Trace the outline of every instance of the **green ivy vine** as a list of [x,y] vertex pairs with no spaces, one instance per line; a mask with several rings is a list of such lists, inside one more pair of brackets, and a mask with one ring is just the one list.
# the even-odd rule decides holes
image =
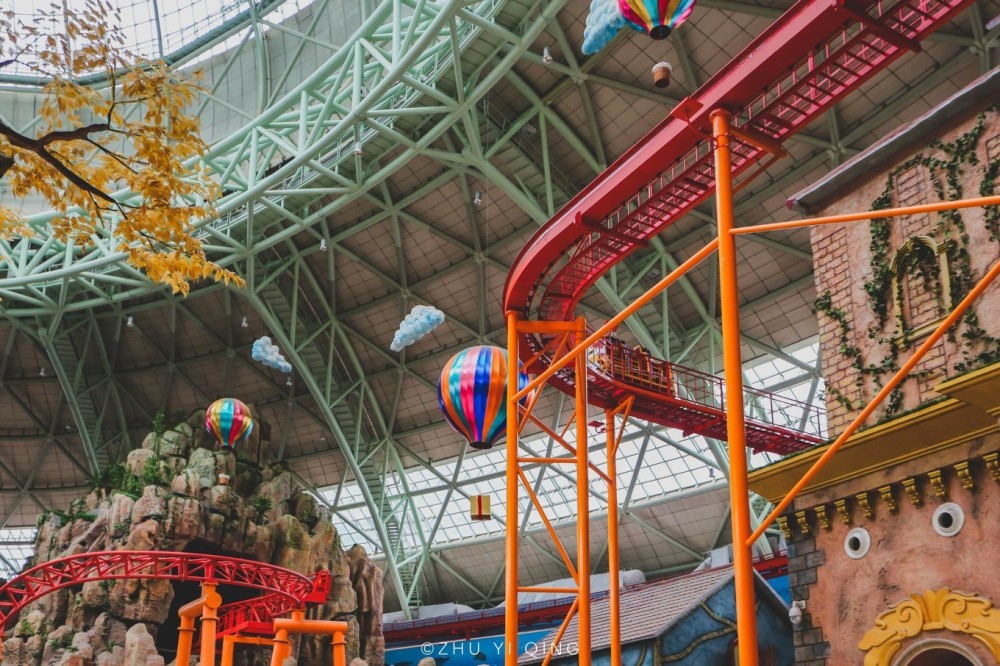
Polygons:
[[[860,349],[851,344],[850,326],[846,312],[832,305],[832,294],[828,291],[816,298],[813,309],[839,324],[839,352],[849,358],[856,371],[855,385],[861,389],[866,377],[872,378],[877,390],[882,387],[885,376],[898,370],[898,355],[911,346],[909,323],[903,320],[903,331],[886,331],[892,298],[902,303],[902,288],[898,285],[897,293],[892,294],[893,272],[890,248],[892,218],[874,218],[870,225],[871,277],[862,285],[876,319],[866,332],[868,338],[882,345],[887,350],[880,362],[865,364]],[[939,200],[954,200],[964,198],[961,180],[965,168],[978,165],[977,147],[984,132],[987,113],[997,112],[999,105],[989,108],[978,116],[973,127],[950,143],[935,140],[929,146],[937,155],[919,154],[899,165],[887,176],[884,188],[871,204],[871,211],[892,208],[895,178],[901,173],[916,166],[923,166],[928,170],[932,187]],[[959,210],[939,212],[934,226],[928,235],[944,246],[950,271],[950,300],[955,305],[974,286],[969,248],[969,235]],[[964,361],[955,364],[954,370],[962,372],[1000,360],[1000,339],[988,335],[980,325],[974,308],[969,308],[963,318]],[[938,276],[937,258],[932,249],[916,242],[911,251],[899,257],[901,270],[915,273],[939,302],[943,302],[942,284]],[[997,178],[1000,174],[1000,160],[994,160],[987,166],[979,188],[979,196],[995,195]],[[1000,206],[987,206],[985,210],[985,226],[991,241],[1000,242]],[[902,384],[889,395],[884,420],[896,416],[902,405]],[[828,387],[830,395],[851,412],[854,408],[852,402],[836,388]],[[909,378],[919,377],[922,373],[912,373]]]

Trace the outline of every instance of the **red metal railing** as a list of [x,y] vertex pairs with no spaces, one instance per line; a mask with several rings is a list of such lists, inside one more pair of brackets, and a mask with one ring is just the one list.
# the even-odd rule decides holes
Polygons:
[[[665,399],[687,401],[696,405],[721,410],[725,402],[725,381],[720,377],[675,364],[652,356],[640,348],[628,349],[622,342],[604,337],[588,350],[588,359],[593,370],[619,382],[660,394]],[[824,411],[814,406],[754,388],[744,388],[745,413],[747,420],[797,431],[821,440],[826,438]]]
[[293,608],[316,602],[321,593],[324,601],[329,591],[329,575],[318,575],[318,584],[308,577],[288,569],[265,563],[230,557],[167,551],[102,551],[59,558],[36,566],[9,581],[0,588],[0,635],[24,607],[39,598],[57,590],[93,581],[125,579],[164,579],[197,582],[210,582],[258,589],[271,593],[246,602],[252,604],[264,598],[278,597]]

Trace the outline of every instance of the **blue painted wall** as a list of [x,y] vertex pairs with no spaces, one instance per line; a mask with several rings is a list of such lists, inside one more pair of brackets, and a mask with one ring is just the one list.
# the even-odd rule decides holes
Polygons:
[[[664,635],[653,641],[623,646],[622,666],[653,666],[654,643],[658,641],[661,657],[665,659],[671,655],[681,657],[677,661],[663,662],[675,666],[730,666],[730,647],[736,637],[734,583],[730,581],[704,603],[711,612],[699,606],[674,626]],[[794,654],[791,629],[784,611],[765,602],[757,605],[758,643],[762,649],[773,648],[777,666],[791,666]],[[593,655],[593,666],[610,666],[610,655],[607,650]],[[578,662],[573,658],[553,660],[557,666],[573,666]],[[729,621],[721,621],[712,614]]]

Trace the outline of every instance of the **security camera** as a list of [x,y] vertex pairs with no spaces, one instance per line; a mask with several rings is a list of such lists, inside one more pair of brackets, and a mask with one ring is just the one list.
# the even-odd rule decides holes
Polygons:
[[802,600],[797,600],[792,602],[788,613],[789,619],[793,625],[799,625],[802,621],[803,615],[803,611],[806,607],[806,602]]

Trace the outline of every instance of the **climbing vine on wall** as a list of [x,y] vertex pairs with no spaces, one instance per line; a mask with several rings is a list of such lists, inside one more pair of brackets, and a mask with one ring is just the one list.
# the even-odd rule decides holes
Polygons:
[[[900,309],[903,301],[902,280],[893,280],[894,271],[890,255],[892,218],[874,218],[870,225],[871,278],[862,285],[876,319],[866,332],[868,338],[880,344],[885,353],[879,362],[865,364],[860,348],[851,344],[850,326],[846,313],[833,305],[829,290],[815,300],[815,309],[837,323],[840,329],[839,352],[849,358],[856,371],[855,385],[860,389],[868,377],[878,390],[887,376],[899,369],[898,359],[900,352],[911,347],[910,324],[901,315],[898,321],[902,330],[889,325],[893,297]],[[978,165],[977,148],[984,132],[987,113],[995,113],[998,107],[994,106],[979,115],[973,127],[950,143],[936,141],[928,145],[935,155],[918,154],[897,167],[887,176],[884,189],[871,205],[871,211],[892,208],[894,187],[897,176],[906,170],[919,166],[926,168],[937,200],[954,200],[964,198],[961,177],[965,168]],[[969,235],[960,212],[953,210],[939,212],[934,225],[928,235],[945,248],[950,276],[950,303],[957,304],[974,285],[969,247]],[[961,372],[1000,360],[1000,339],[990,336],[980,325],[974,308],[970,308],[963,317],[963,361],[955,364],[954,370]],[[918,275],[940,304],[945,302],[935,254],[928,246],[915,242],[908,252],[899,256],[896,271]],[[994,195],[1000,170],[1000,159],[987,164],[978,192],[980,196]],[[985,207],[985,227],[991,240],[1000,242],[1000,206]],[[902,405],[902,384],[889,395],[884,418],[895,417]],[[830,395],[852,412],[853,404],[840,390],[830,387]],[[910,374],[909,379],[921,376],[919,372]]]

